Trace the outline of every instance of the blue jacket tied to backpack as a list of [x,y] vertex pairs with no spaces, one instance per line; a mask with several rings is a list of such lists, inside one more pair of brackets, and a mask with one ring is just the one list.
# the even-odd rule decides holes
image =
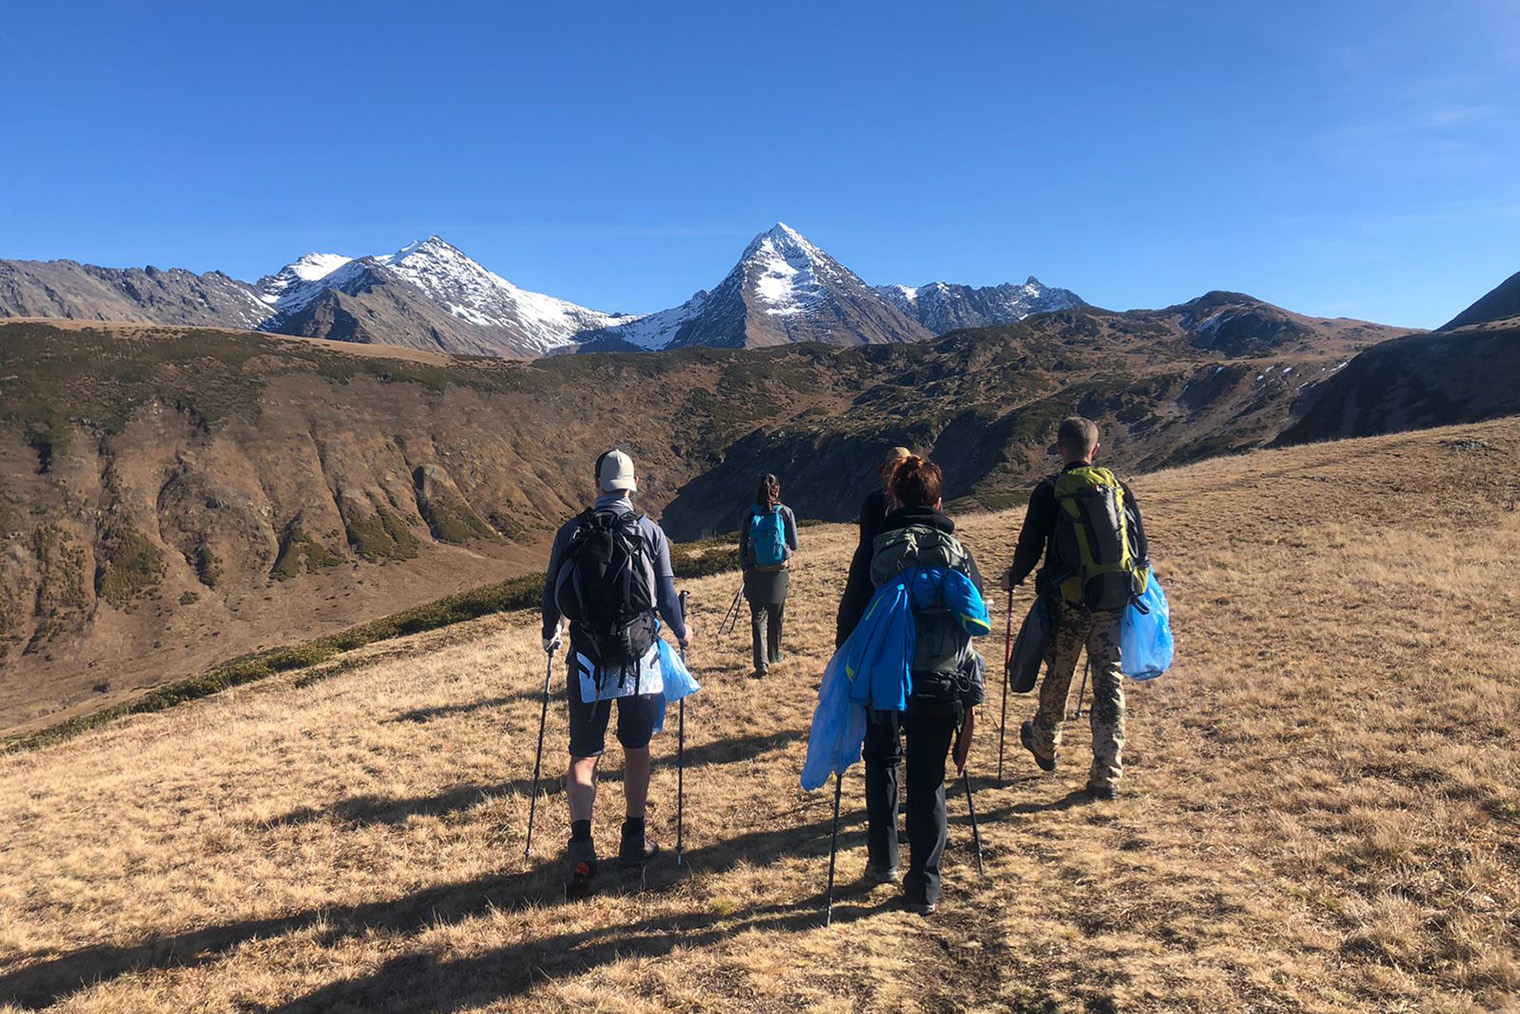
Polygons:
[[826,667],[813,720],[801,783],[807,792],[822,786],[831,774],[840,774],[860,758],[866,725],[866,708],[903,712],[912,693],[912,662],[915,651],[914,609],[948,608],[971,637],[984,636],[992,629],[985,603],[975,584],[963,572],[943,567],[915,567],[902,572],[877,589],[860,622]]

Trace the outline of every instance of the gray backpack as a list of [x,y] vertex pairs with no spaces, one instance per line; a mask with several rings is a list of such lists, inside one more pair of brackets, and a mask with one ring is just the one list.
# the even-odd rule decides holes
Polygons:
[[[915,525],[883,533],[875,538],[871,569],[872,583],[879,588],[905,570],[917,567],[941,567],[969,574],[969,556],[964,547],[954,536],[927,526]],[[925,610],[915,610],[915,652],[911,668],[914,673],[959,674],[966,665],[972,638],[953,613],[941,602],[938,607]]]

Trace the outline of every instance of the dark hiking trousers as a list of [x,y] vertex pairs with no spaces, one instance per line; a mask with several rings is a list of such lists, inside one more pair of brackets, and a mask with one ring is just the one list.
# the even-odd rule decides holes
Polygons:
[[779,662],[785,602],[765,603],[752,601],[750,605],[752,624],[752,641],[754,668],[757,673],[766,673],[769,663]]
[[908,712],[871,711],[863,745],[868,823],[868,859],[874,865],[887,870],[898,866],[899,767],[906,738],[906,818],[910,857],[909,867],[903,881],[905,896],[910,903],[934,903],[940,892],[940,863],[946,840],[946,761],[962,710],[954,703],[923,706],[910,699]]

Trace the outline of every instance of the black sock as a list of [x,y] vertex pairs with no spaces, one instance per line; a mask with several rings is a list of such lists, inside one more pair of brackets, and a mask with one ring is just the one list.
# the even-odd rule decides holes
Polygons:
[[645,818],[638,818],[626,817],[623,826],[623,834],[627,836],[643,835],[645,831]]
[[571,841],[588,841],[592,839],[591,826],[591,822],[588,818],[587,820],[573,820],[571,826]]

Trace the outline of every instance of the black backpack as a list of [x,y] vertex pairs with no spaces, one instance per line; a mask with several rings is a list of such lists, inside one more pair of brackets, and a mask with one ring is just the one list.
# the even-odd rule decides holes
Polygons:
[[591,508],[579,515],[578,525],[563,554],[555,580],[555,601],[562,614],[572,621],[571,642],[577,650],[602,666],[628,666],[640,660],[653,645],[656,635],[654,571],[648,544],[640,528],[641,516],[633,512]]

